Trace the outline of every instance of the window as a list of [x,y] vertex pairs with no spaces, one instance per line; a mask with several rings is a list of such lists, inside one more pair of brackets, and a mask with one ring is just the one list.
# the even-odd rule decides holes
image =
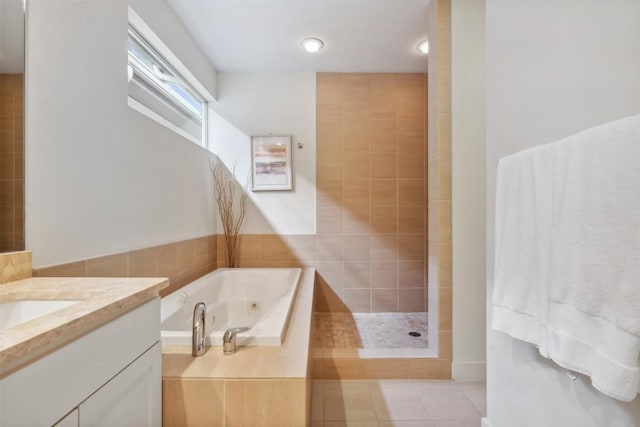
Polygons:
[[128,39],[128,87],[129,105],[175,131],[181,135],[202,146],[206,146],[206,102],[203,96],[182,76],[175,69],[146,39],[131,26],[129,26]]

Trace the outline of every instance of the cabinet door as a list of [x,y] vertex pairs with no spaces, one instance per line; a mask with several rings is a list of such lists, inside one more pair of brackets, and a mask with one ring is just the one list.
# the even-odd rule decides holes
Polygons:
[[80,426],[111,427],[111,426],[124,427],[128,426],[135,427],[161,427],[161,347],[159,341],[88,398],[79,406],[80,414]]

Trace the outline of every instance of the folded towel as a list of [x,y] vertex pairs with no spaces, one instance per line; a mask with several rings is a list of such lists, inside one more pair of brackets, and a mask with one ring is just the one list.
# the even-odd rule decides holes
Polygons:
[[492,328],[537,345],[541,354],[552,359],[562,366],[591,376],[593,385],[602,392],[617,399],[629,401],[635,398],[640,380],[638,361],[640,354],[640,115],[588,130],[555,143],[533,148],[502,159],[499,164],[496,203],[496,257]]

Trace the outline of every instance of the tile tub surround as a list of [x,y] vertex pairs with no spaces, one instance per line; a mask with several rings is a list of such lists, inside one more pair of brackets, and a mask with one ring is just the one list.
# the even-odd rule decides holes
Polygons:
[[170,285],[161,291],[161,297],[168,294],[217,268],[217,257],[216,236],[212,235],[193,239],[90,259],[82,260],[60,265],[34,269],[34,276],[41,277],[165,277],[169,279]]
[[6,283],[22,279],[32,277],[32,255],[30,251],[23,251],[21,252],[0,253],[0,285]]
[[0,337],[0,377],[19,367],[113,319],[118,316],[158,296],[161,289],[169,285],[166,279],[146,278],[50,278],[40,277],[17,280],[0,286],[0,303],[18,300],[78,300],[78,303],[5,330]]
[[306,425],[310,415],[311,373],[310,359],[311,329],[312,322],[315,272],[312,268],[305,268],[292,311],[286,337],[282,346],[262,347],[239,347],[237,352],[230,356],[223,356],[221,347],[209,347],[204,355],[199,357],[191,357],[191,347],[163,347],[163,422],[165,426],[205,425],[226,427],[264,425],[296,427]]
[[318,311],[381,312],[425,312],[427,307],[426,268],[426,217],[427,209],[426,186],[426,110],[427,74],[392,74],[318,73],[316,91],[317,167],[317,246],[316,267],[322,280],[319,284]]

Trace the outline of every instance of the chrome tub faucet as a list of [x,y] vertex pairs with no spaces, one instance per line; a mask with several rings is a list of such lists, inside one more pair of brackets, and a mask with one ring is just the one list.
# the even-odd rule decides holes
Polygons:
[[206,306],[204,302],[200,302],[195,305],[193,315],[192,345],[192,356],[201,356],[206,352],[205,343],[205,318]]

